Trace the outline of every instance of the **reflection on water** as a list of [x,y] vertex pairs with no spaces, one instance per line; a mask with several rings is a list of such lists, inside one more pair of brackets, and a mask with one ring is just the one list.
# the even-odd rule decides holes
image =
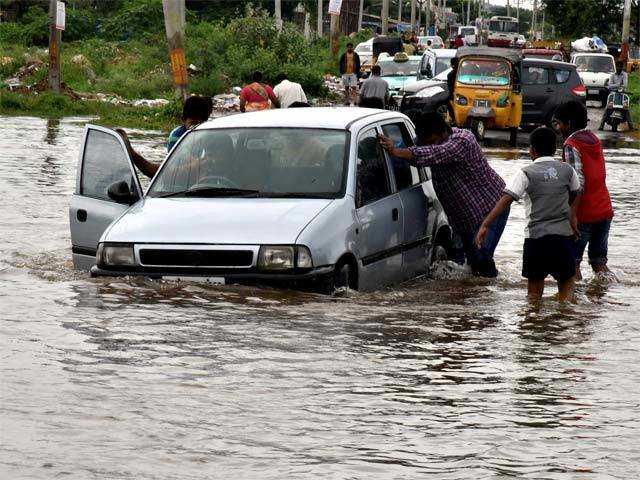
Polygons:
[[[445,263],[436,266],[432,279],[420,278],[398,287],[372,293],[351,292],[335,297],[281,290],[130,279],[93,279],[71,269],[67,209],[74,186],[77,155],[84,119],[66,119],[58,122],[29,118],[0,118],[4,129],[0,138],[0,308],[0,383],[0,478],[141,479],[234,478],[422,478],[426,473],[438,479],[515,478],[635,478],[637,474],[640,333],[635,321],[640,304],[640,272],[637,252],[639,167],[638,144],[620,134],[607,141],[609,184],[617,214],[611,234],[610,264],[619,281],[587,275],[578,287],[578,303],[559,307],[550,292],[539,309],[529,308],[520,274],[524,211],[515,205],[496,259],[502,276],[496,281],[473,279],[464,268]],[[508,150],[497,139],[486,149],[497,171],[507,178],[528,162],[525,146]],[[133,143],[146,156],[160,161],[164,154],[161,134],[134,131]]]

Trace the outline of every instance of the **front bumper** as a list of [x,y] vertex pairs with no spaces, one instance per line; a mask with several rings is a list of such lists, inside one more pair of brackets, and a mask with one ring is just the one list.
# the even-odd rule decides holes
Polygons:
[[247,283],[273,283],[312,282],[324,279],[325,277],[333,274],[335,266],[331,265],[296,271],[289,271],[281,273],[270,273],[248,268],[242,272],[218,269],[182,268],[166,268],[132,267],[120,269],[116,268],[102,268],[95,265],[90,270],[91,277],[114,277],[141,276],[153,279],[161,279],[165,277],[178,277],[187,279],[191,277],[198,278],[207,277],[224,278],[225,283],[236,283],[240,284]]

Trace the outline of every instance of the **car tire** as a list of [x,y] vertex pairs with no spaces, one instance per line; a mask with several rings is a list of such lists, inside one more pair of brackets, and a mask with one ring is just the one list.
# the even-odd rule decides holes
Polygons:
[[509,143],[511,147],[515,147],[517,146],[518,128],[511,128],[509,131]]
[[484,139],[485,131],[485,125],[483,120],[475,119],[474,118],[471,122],[471,129],[475,136],[478,141],[482,141]]
[[430,265],[433,265],[437,261],[448,261],[449,257],[447,250],[443,245],[437,244],[432,250],[430,262]]
[[322,292],[331,295],[340,289],[347,288],[353,290],[357,290],[357,271],[353,263],[347,260],[343,260],[338,264],[333,272],[327,276],[324,283],[321,288]]

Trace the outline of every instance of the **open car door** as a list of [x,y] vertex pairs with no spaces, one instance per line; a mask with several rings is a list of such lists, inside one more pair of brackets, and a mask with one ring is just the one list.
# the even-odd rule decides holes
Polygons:
[[74,268],[89,270],[96,262],[96,253],[98,242],[107,227],[134,203],[142,198],[142,190],[135,169],[120,135],[113,130],[98,126],[86,125],[78,166],[75,192],[71,199],[69,213]]

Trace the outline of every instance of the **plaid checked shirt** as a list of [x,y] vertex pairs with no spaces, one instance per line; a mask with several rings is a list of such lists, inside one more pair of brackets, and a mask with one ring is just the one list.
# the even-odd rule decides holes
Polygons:
[[460,233],[473,233],[502,196],[506,183],[489,165],[473,134],[468,130],[453,128],[453,132],[444,143],[410,148],[414,158],[409,162],[420,167],[430,167],[434,189],[453,228]]

